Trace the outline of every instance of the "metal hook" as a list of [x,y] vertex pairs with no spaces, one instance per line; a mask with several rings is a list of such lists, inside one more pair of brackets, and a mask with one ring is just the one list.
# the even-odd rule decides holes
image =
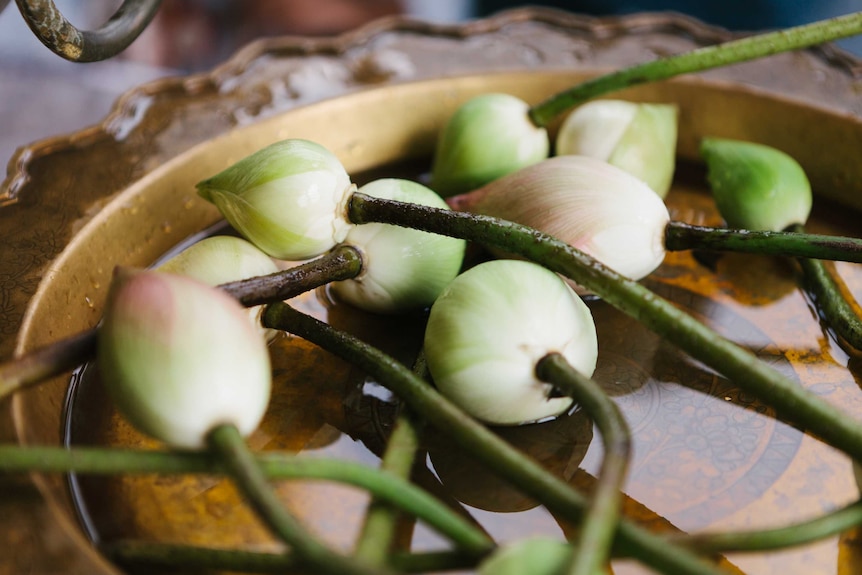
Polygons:
[[129,46],[147,26],[154,16],[162,0],[126,0],[102,27],[94,31],[81,31],[69,22],[56,7],[52,0],[16,0],[19,10],[30,28],[40,41],[57,55],[74,62],[93,62],[111,58]]

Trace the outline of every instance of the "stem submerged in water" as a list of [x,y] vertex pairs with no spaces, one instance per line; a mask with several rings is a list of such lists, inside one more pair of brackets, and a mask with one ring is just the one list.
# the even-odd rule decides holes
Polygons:
[[527,227],[485,216],[422,207],[355,194],[349,208],[349,219],[358,224],[373,221],[405,226],[462,238],[524,257],[565,276],[598,295],[615,307],[628,314],[694,357],[730,379],[739,386],[775,408],[779,415],[806,429],[826,442],[857,459],[862,459],[862,425],[851,417],[796,384],[761,361],[753,354],[721,336],[672,304],[638,283],[623,277],[582,252],[552,237]]
[[[498,436],[440,395],[436,390],[397,361],[354,337],[300,312],[283,303],[270,304],[264,315],[264,325],[269,328],[285,330],[317,344],[358,367],[394,392],[419,415],[425,418],[441,432],[446,433],[477,459],[496,471],[525,493],[570,521],[577,522],[582,516],[587,504],[586,499],[569,485],[549,473],[533,460],[512,447]],[[679,547],[671,548],[663,539],[627,521],[620,521],[615,549],[620,554],[635,557],[663,574],[718,575],[721,570],[695,555]]]
[[703,71],[831,41],[862,33],[862,12],[860,12],[805,25],[748,37],[698,49],[692,51],[637,65],[587,81],[555,95],[532,107],[529,113],[531,119],[538,126],[547,126],[558,116],[576,105],[595,97],[636,85],[665,79],[684,74]]
[[572,397],[587,413],[599,429],[605,450],[597,485],[581,526],[580,538],[575,542],[570,575],[593,575],[604,570],[615,531],[622,511],[623,489],[631,453],[631,432],[618,407],[594,381],[573,369],[561,354],[553,353],[540,360],[536,367],[536,373],[539,379],[552,384],[566,395]]

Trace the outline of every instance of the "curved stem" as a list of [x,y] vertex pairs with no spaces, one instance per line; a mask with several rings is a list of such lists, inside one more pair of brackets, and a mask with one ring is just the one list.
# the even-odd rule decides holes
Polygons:
[[609,558],[609,551],[622,511],[623,489],[631,454],[631,432],[620,410],[595,381],[576,371],[560,353],[552,353],[541,359],[536,366],[536,376],[574,399],[593,420],[601,433],[605,452],[598,478],[598,483],[585,514],[578,541],[574,545],[570,575],[594,575],[604,570]]
[[[371,565],[385,565],[388,560],[398,521],[399,513],[397,509],[375,497],[369,505],[355,551],[355,556],[363,559]],[[409,478],[419,445],[418,433],[408,415],[402,412],[398,417],[388,440],[386,449],[381,460],[381,469],[402,478]],[[492,541],[488,540],[488,550],[493,547]]]
[[[394,392],[419,415],[425,418],[441,432],[450,436],[477,459],[496,471],[525,493],[573,523],[579,521],[587,504],[586,499],[565,482],[552,475],[532,459],[517,450],[442,396],[436,390],[397,361],[354,337],[293,309],[284,302],[269,305],[264,315],[265,327],[288,331],[322,347],[358,367]],[[624,520],[619,525],[614,549],[620,554],[633,556],[662,573],[675,574],[706,575],[723,573],[720,569],[682,548],[668,546],[667,542],[646,530]]]
[[530,228],[495,218],[380,199],[356,193],[351,200],[349,216],[353,223],[381,222],[404,226],[469,240],[522,256],[569,278],[598,295],[613,306],[630,315],[692,356],[730,379],[737,385],[776,409],[778,415],[791,421],[858,460],[862,460],[862,425],[847,414],[804,389],[760,360],[751,352],[724,338],[677,307],[636,282],[623,277],[582,252],[552,237]]
[[227,471],[252,507],[273,532],[289,546],[301,562],[325,575],[351,574],[356,575],[372,575],[376,571],[349,558],[336,554],[303,528],[281,503],[237,428],[232,425],[221,425],[210,432],[207,439],[210,446],[220,457]]
[[[330,282],[352,278],[360,273],[362,264],[360,252],[351,246],[342,245],[316,259],[286,270],[267,275],[229,283],[218,286],[237,299],[247,307],[292,298]],[[95,356],[97,332],[94,328],[39,348],[19,358],[0,364],[0,400],[14,392],[74,369]]]
[[[120,541],[103,545],[99,548],[108,558],[121,564],[182,571],[195,570],[207,570],[249,573],[278,573],[292,572],[300,564],[293,553],[279,554],[227,549],[219,549],[180,545],[153,543],[138,541]],[[477,557],[457,552],[428,552],[415,554],[395,553],[389,558],[391,565],[400,572],[417,573],[439,572],[450,570],[464,570],[475,566]]]
[[[805,290],[807,291],[819,313],[827,325],[832,328],[838,337],[839,343],[848,345],[857,350],[862,350],[862,321],[856,311],[838,285],[834,277],[826,267],[823,261],[816,259],[797,259],[803,273]],[[790,228],[795,231],[804,229],[801,224],[796,224]]]
[[[310,479],[340,482],[358,487],[420,519],[444,536],[459,544],[467,552],[476,555],[489,551],[488,537],[484,533],[426,492],[404,479],[354,462],[322,458],[304,458],[272,452],[257,455],[256,460],[269,479]],[[0,445],[0,472],[36,471],[41,472],[73,472],[85,474],[135,474],[224,473],[224,468],[219,459],[208,453],[155,451],[80,447],[69,449],[58,447]]]
[[671,221],[666,227],[664,240],[667,251],[696,250],[738,252],[804,258],[811,258],[862,263],[862,239],[849,237],[805,233],[801,228],[783,232],[742,230],[691,225],[683,222]]
[[702,71],[819,44],[862,33],[862,11],[851,14],[796,27],[738,39],[637,65],[587,81],[555,95],[531,108],[529,114],[536,126],[545,126],[568,109],[592,98],[639,84],[661,80],[684,74]]
[[775,529],[771,529],[708,534],[682,535],[670,535],[669,539],[690,548],[704,553],[717,552],[759,552],[779,549],[806,544],[837,535],[849,529],[862,525],[862,499],[839,509],[810,520]]

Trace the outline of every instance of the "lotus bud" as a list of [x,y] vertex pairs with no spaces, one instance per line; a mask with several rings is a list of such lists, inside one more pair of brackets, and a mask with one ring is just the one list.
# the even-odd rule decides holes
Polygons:
[[275,143],[243,159],[215,176],[197,184],[198,193],[205,199],[213,203],[232,226],[243,236],[272,257],[287,260],[302,260],[315,257],[327,251],[343,240],[350,226],[346,213],[346,206],[355,188],[343,166],[333,154],[320,145],[306,140],[293,139]]
[[557,155],[584,155],[603,160],[624,170],[642,180],[662,198],[666,196],[670,188],[675,167],[677,135],[677,109],[675,105],[661,104],[645,104],[616,100],[595,100],[579,107],[565,119],[558,133],[555,146]]
[[208,433],[221,424],[233,424],[245,437],[256,429],[265,412],[270,397],[271,371],[267,347],[263,338],[249,323],[244,308],[227,294],[188,277],[154,271],[135,271],[118,269],[112,284],[98,338],[98,364],[105,385],[121,412],[139,429],[175,448],[196,449],[205,447]]
[[450,202],[457,208],[497,217],[538,229],[583,251],[622,275],[637,280],[649,274],[661,264],[664,258],[664,232],[670,218],[664,202],[644,183],[626,172],[603,161],[583,156],[558,156],[521,170]]
[[494,260],[477,265],[454,279],[432,306],[424,338],[427,366],[439,391],[473,416],[487,423],[509,425],[535,421],[561,414],[573,404],[569,397],[554,397],[552,385],[538,379],[535,372],[537,363],[548,354],[555,352],[564,356],[573,368],[587,376],[593,375],[597,358],[597,336],[590,311],[584,303],[557,274],[530,262],[515,260]]
[[730,227],[752,230],[781,231],[794,224],[803,224],[807,221],[812,205],[812,193],[810,184],[801,166],[786,153],[765,145],[728,139],[708,138],[703,140],[700,151],[708,167],[708,180],[720,213]]
[[[381,313],[395,313],[430,306],[441,292],[460,271],[467,243],[462,240],[387,224],[371,223],[352,227],[344,242],[356,248],[362,253],[362,272],[355,278],[330,284],[333,294],[340,299],[364,310]],[[445,201],[429,188],[411,181],[398,179],[380,179],[365,185],[359,191],[369,196],[447,209]]]
[[432,170],[431,187],[441,196],[446,197],[474,189],[509,173],[547,158],[549,151],[549,142],[546,130],[535,125],[528,116],[529,104],[513,96],[504,94],[486,94],[472,99],[460,107],[444,127],[438,139]]
[[[187,276],[213,287],[223,284],[278,272],[278,268],[270,257],[246,240],[232,236],[212,236],[197,242],[158,266],[159,271]],[[251,322],[264,336],[269,342],[281,332],[262,327],[261,316],[265,306],[255,306],[247,310]]]
[[522,575],[526,573],[533,575],[556,575],[564,572],[572,553],[570,546],[565,542],[544,537],[533,537],[513,542],[502,546],[479,565],[478,575]]

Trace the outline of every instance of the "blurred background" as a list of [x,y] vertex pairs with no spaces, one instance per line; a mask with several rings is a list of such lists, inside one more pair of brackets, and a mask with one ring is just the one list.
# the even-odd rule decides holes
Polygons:
[[[405,15],[435,22],[457,22],[484,17],[500,11],[530,4],[547,6],[590,15],[612,15],[643,11],[675,11],[689,14],[707,22],[733,30],[752,31],[791,26],[862,9],[862,0],[627,0],[560,0],[529,3],[501,0],[164,0],[153,22],[137,40],[117,58],[98,63],[76,64],[63,60],[44,47],[29,30],[13,1],[0,14],[0,164],[6,164],[16,147],[52,135],[71,132],[101,120],[122,92],[155,78],[210,69],[254,38],[285,34],[311,36],[340,34],[383,16]],[[97,29],[119,7],[121,0],[56,0],[56,5],[72,23],[82,29]],[[844,49],[862,55],[862,37],[839,42]]]

